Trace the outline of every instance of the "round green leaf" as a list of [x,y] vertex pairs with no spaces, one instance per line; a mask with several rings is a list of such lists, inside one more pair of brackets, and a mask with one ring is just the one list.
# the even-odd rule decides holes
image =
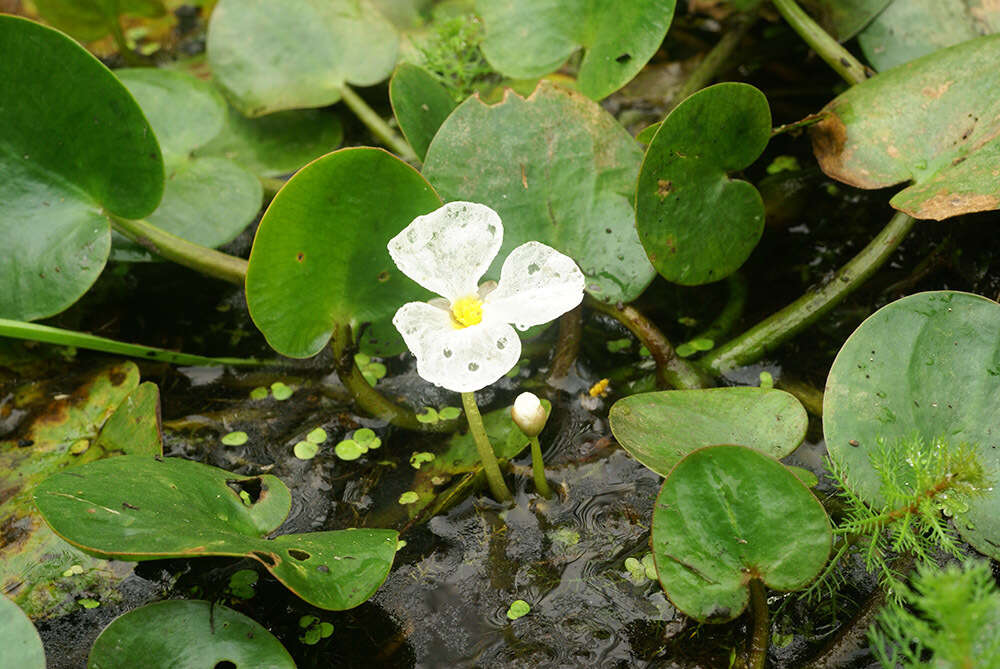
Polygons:
[[15,604],[4,596],[0,595],[0,646],[5,665],[22,669],[45,669],[46,665],[44,650],[39,635],[27,615]]
[[[209,84],[181,71],[145,68],[120,70],[115,72],[133,94],[148,117],[163,151],[166,173],[166,184],[162,203],[148,218],[149,223],[201,246],[215,247],[230,242],[256,217],[262,201],[262,188],[256,176],[226,158],[192,158],[192,152],[207,143],[223,129],[226,107],[221,95]],[[129,241],[116,237],[114,259],[131,261],[154,259],[148,251]]]
[[858,36],[858,43],[869,62],[877,70],[882,71],[933,52],[938,49],[954,45],[1000,29],[1000,6],[988,1],[975,3],[968,0],[906,0],[893,2],[870,23]]
[[64,34],[22,18],[0,15],[0,188],[0,285],[0,317],[27,321],[56,314],[77,300],[95,280],[108,258],[111,230],[103,211],[127,218],[140,218],[152,212],[162,196],[164,175],[160,151],[151,128],[129,92],[100,62]]
[[720,280],[740,267],[756,245],[763,231],[765,206],[759,192],[748,182],[730,179],[728,173],[746,168],[760,155],[770,139],[771,117],[767,100],[758,89],[743,83],[722,83],[703,89],[685,100],[668,115],[650,143],[640,172],[636,197],[636,225],[642,244],[655,267],[666,280],[684,285],[697,285]]
[[285,535],[264,539],[284,521],[291,507],[288,489],[274,476],[242,477],[213,467],[180,459],[156,459],[140,456],[120,456],[77,467],[51,476],[34,489],[35,503],[53,530],[69,543],[103,557],[136,560],[217,555],[254,557],[280,581],[305,601],[324,609],[339,610],[354,607],[368,599],[385,579],[392,564],[398,533],[390,530],[348,530]]
[[223,129],[226,111],[225,102],[220,94],[207,82],[181,71],[150,68],[128,68],[116,70],[115,74],[129,90],[141,107],[154,131],[166,161],[178,158],[186,158],[193,150],[206,144]]
[[429,145],[443,122],[455,108],[457,104],[442,84],[432,75],[423,68],[413,64],[403,63],[395,71],[390,82],[389,90],[390,100],[396,119],[408,142],[421,160],[425,158]]
[[817,576],[829,557],[832,535],[827,513],[807,488],[778,461],[745,447],[724,445],[699,449],[681,460],[666,479],[657,499],[652,522],[653,555],[660,582],[673,604],[686,614],[702,622],[725,622],[738,617],[748,604],[748,582],[756,577],[773,590],[790,591],[801,589]]
[[360,86],[374,85],[388,77],[396,63],[399,39],[394,27],[366,0],[301,0],[291,3],[281,0],[219,0],[212,15],[207,40],[208,60],[217,82],[226,92],[235,106],[247,116],[258,116],[281,110],[327,106],[339,100],[344,82]]
[[88,669],[119,669],[123,667],[144,667],[148,669],[203,669],[222,666],[251,667],[258,669],[295,669],[295,663],[283,646],[269,631],[252,619],[226,607],[206,601],[171,600],[158,602],[133,610],[113,620],[102,632],[93,645],[88,661]]
[[489,106],[475,96],[463,102],[444,122],[429,148],[423,172],[446,201],[464,200],[484,203],[499,212],[504,226],[503,246],[486,277],[498,279],[501,264],[512,249],[528,241],[541,241],[574,258],[587,278],[587,291],[604,302],[633,301],[645,288],[655,275],[637,238],[631,199],[641,154],[633,138],[596,103],[583,96],[543,81],[527,99],[508,91],[502,103]]
[[290,173],[339,146],[343,139],[343,128],[339,118],[328,111],[318,110],[300,110],[280,112],[257,118],[247,118],[230,106],[222,131],[212,140],[195,152],[195,156],[215,156],[229,159],[261,177],[276,177]]
[[806,411],[795,397],[781,390],[750,387],[732,387],[711,389],[666,391],[638,394],[620,399],[610,408],[609,419],[612,432],[623,448],[647,467],[665,477],[678,461],[691,452],[702,447],[721,444],[740,444],[777,458],[784,457],[796,449],[805,437],[808,421]]
[[427,182],[410,166],[382,149],[354,148],[337,151],[311,163],[296,174],[275,197],[261,221],[250,256],[246,282],[247,301],[251,317],[274,349],[286,356],[302,358],[318,354],[339,324],[357,325],[368,321],[388,320],[404,302],[425,298],[428,294],[400,273],[388,255],[387,242],[416,217],[438,208],[442,203]]
[[[824,397],[824,433],[830,456],[845,469],[851,489],[871,504],[881,504],[880,477],[871,464],[870,455],[877,450],[879,437],[889,442],[921,436],[928,444],[939,438],[956,445],[964,441],[975,448],[987,472],[1000,471],[1000,444],[995,428],[1000,418],[1000,304],[970,293],[938,291],[915,294],[887,305],[868,318],[845,343],[831,367]],[[956,525],[963,537],[983,553],[1000,558],[1000,487],[995,485],[986,495],[971,500],[969,513],[957,519]]]
[[509,77],[525,79],[541,77],[558,69],[572,53],[581,48],[587,49],[578,72],[579,89],[591,99],[602,99],[623,86],[636,75],[657,51],[671,23],[676,0],[631,0],[627,2],[593,2],[589,0],[563,0],[559,2],[540,2],[536,0],[477,0],[476,8],[486,27],[486,37],[482,45],[483,53],[492,66]]
[[822,109],[823,120],[810,128],[814,152],[823,171],[830,177],[860,188],[882,188],[904,182],[914,182],[891,198],[890,205],[919,219],[939,220],[966,213],[1000,208],[1000,181],[994,173],[1000,157],[1000,98],[993,93],[1000,87],[1000,35],[979,38],[938,51],[882,73],[847,90]]

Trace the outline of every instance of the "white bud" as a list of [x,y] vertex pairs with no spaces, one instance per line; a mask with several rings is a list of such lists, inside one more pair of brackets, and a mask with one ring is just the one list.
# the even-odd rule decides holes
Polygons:
[[511,410],[511,416],[515,423],[527,437],[536,437],[543,429],[547,420],[547,412],[537,396],[529,392],[525,392],[518,395]]

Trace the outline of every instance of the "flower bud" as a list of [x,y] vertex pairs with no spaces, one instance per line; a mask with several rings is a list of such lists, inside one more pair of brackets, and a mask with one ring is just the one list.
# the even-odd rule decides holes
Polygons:
[[525,435],[532,438],[537,436],[545,426],[548,416],[547,412],[537,396],[529,392],[524,392],[517,396],[511,410],[511,415],[514,422]]

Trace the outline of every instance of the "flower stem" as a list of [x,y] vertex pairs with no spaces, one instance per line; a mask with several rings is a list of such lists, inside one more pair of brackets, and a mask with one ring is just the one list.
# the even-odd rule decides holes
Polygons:
[[413,411],[390,400],[369,384],[358,367],[354,357],[357,350],[350,326],[338,324],[331,339],[331,347],[334,357],[335,368],[341,381],[353,397],[359,408],[371,416],[385,420],[398,427],[414,431],[433,432],[452,432],[457,428],[458,420],[444,420],[431,424],[420,422]]
[[715,342],[728,335],[742,316],[745,308],[748,292],[747,281],[741,273],[737,272],[727,277],[727,285],[728,291],[727,300],[723,308],[713,322],[703,331],[691,339],[710,339]]
[[657,372],[657,385],[663,388],[697,389],[711,386],[711,381],[693,364],[677,356],[670,342],[656,326],[631,305],[610,305],[593,298],[588,295],[585,299],[585,304],[595,310],[615,318],[633,333],[651,353],[656,364]]
[[697,362],[704,368],[716,376],[734,368],[753,363],[813,323],[829,311],[862,284],[887,261],[912,228],[915,219],[902,212],[897,212],[886,226],[863,250],[840,269],[829,282],[808,292],[797,300],[724,345],[711,351]]
[[348,86],[344,84],[341,89],[342,100],[368,128],[375,137],[394,152],[401,158],[409,162],[419,162],[418,157],[408,143],[397,133],[359,96]]
[[18,339],[36,341],[97,351],[180,365],[209,366],[229,365],[238,366],[259,366],[273,363],[252,359],[222,357],[215,358],[176,352],[160,348],[121,342],[89,334],[37,324],[4,319],[0,319],[0,336]]
[[682,102],[688,97],[706,86],[715,78],[719,71],[723,67],[757,19],[757,10],[738,16],[736,24],[733,28],[724,34],[689,75],[682,85],[673,96],[668,106],[668,112]]
[[558,334],[555,352],[553,356],[547,381],[550,385],[555,381],[565,378],[568,374],[579,353],[582,329],[582,308],[578,307],[560,316],[558,326]]
[[544,465],[540,444],[537,436],[531,439],[531,448],[533,475],[536,491],[546,498],[551,498],[552,492],[545,476]]
[[167,232],[143,220],[133,220],[120,218],[109,214],[113,228],[144,248],[162,257],[187,267],[205,275],[223,280],[241,286],[245,283],[247,261],[188,241]]
[[749,583],[752,613],[753,617],[753,631],[749,664],[749,669],[764,669],[767,655],[770,632],[770,622],[766,596],[763,584],[759,578],[752,578]]
[[866,69],[852,54],[843,47],[799,7],[794,0],[773,0],[774,6],[786,21],[819,56],[848,83],[853,85],[864,81],[867,77]]
[[461,394],[466,417],[478,451],[491,492],[495,499],[500,502],[507,502],[512,500],[512,496],[504,480],[492,446],[489,441],[473,392],[463,392]]

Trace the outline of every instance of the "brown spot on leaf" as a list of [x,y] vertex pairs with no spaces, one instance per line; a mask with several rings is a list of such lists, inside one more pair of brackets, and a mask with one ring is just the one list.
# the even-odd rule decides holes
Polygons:
[[520,165],[521,177],[521,181],[524,189],[526,190],[528,189],[528,185],[526,173],[526,168],[525,164],[521,163]]
[[660,179],[657,183],[657,195],[661,201],[665,199],[672,191],[672,182],[668,180]]
[[304,262],[305,256],[304,252],[298,252],[297,257],[296,255],[296,260],[300,263]]
[[957,193],[942,189],[929,198],[922,201],[915,202],[916,206],[902,209],[918,219],[942,220],[962,214],[994,210],[1000,208],[1000,197],[993,194]]
[[930,99],[938,99],[948,90],[953,82],[947,81],[935,86],[927,86],[922,89],[921,92],[924,96]]

